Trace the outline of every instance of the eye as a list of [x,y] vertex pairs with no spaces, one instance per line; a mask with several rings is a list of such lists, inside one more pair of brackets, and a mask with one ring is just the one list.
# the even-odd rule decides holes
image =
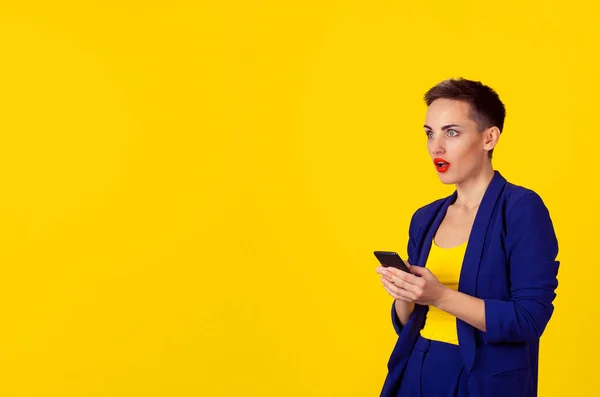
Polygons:
[[425,132],[425,133],[429,140],[430,139],[433,137],[433,131],[429,130],[428,130],[426,131]]
[[452,136],[457,136],[458,134],[459,133],[455,130],[451,129],[447,131],[448,136],[454,137]]

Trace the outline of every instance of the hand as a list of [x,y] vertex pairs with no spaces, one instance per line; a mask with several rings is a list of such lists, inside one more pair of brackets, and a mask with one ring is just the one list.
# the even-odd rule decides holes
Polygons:
[[393,267],[378,267],[376,271],[382,275],[381,280],[387,292],[393,297],[403,302],[437,306],[444,298],[448,288],[441,283],[428,269],[416,266],[412,266],[405,261],[406,265],[413,274],[409,274]]

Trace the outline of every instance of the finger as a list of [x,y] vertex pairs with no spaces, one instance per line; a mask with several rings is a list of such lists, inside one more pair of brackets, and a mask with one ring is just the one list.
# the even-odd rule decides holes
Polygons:
[[405,275],[408,275],[408,273],[392,267],[387,267],[383,272],[383,273],[388,279],[393,280],[393,276],[403,279]]
[[[386,268],[386,271],[408,282],[409,282],[413,283],[417,278],[414,274],[395,268]],[[410,269],[412,273],[412,269],[419,268],[416,266],[414,266]]]
[[390,291],[395,295],[400,296],[406,299],[416,299],[416,295],[414,294],[409,290],[405,289],[402,287],[398,285],[392,283],[386,279],[383,279],[382,282],[386,288]]
[[383,275],[391,273],[390,272],[390,269],[394,269],[392,267],[388,267],[380,266],[376,268],[377,272],[378,273]]
[[391,290],[384,284],[382,283],[384,288],[389,295],[395,299],[399,299],[399,296]]
[[389,295],[395,299],[405,299],[398,294],[396,290],[382,282],[382,284],[384,288]]
[[385,288],[395,294],[397,294],[400,290],[401,288],[394,284],[390,281],[384,278],[381,279],[382,283]]
[[384,268],[381,273],[382,277],[383,277],[392,282],[393,278],[393,273],[388,269],[386,269]]
[[393,280],[394,284],[403,289],[413,294],[418,294],[419,290],[420,290],[418,286],[405,281],[398,278],[397,278]]
[[405,290],[399,288],[395,288],[394,290],[384,285],[384,287],[390,296],[391,296],[396,299],[409,303],[415,303],[415,299],[413,295],[409,292]]
[[389,275],[387,278],[392,282],[397,285],[416,294],[417,290],[416,286],[417,287],[419,283],[419,278],[411,274],[405,272],[399,271],[397,273]]
[[411,292],[401,288],[398,288],[396,293],[397,299],[404,300],[402,301],[413,303],[416,301],[416,296],[412,293]]
[[390,296],[395,299],[398,300],[401,298],[402,297],[400,297],[384,286],[384,287],[386,291],[389,295]]

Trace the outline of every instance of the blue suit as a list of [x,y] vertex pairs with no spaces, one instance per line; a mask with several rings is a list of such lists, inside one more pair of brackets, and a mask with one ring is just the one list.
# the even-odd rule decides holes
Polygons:
[[[559,263],[556,259],[558,252],[558,245],[550,215],[541,198],[533,191],[510,183],[497,170],[484,195],[473,224],[460,274],[458,291],[484,300],[486,332],[481,331],[457,318],[457,329],[461,356],[468,375],[468,389],[470,397],[532,397],[537,395],[539,339],[552,315]],[[382,397],[396,397],[412,350],[424,325],[428,306],[417,305],[405,326],[400,324],[392,303],[392,322],[398,338],[388,362],[388,373],[381,392]],[[412,217],[409,228],[408,261],[411,265],[425,266],[433,238],[449,207],[457,198],[456,190],[451,196],[433,202],[417,210]]]

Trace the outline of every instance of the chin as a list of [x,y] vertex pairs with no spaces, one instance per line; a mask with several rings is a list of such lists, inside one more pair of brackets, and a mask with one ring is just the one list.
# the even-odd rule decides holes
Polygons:
[[438,176],[443,184],[448,184],[446,185],[455,184],[456,182],[456,178],[446,172],[447,173],[442,173],[438,172]]

